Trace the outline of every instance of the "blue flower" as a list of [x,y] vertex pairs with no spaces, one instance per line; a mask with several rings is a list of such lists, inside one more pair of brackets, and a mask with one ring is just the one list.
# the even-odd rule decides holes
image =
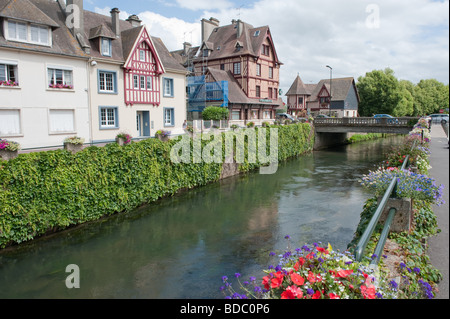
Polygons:
[[419,274],[420,274],[420,268],[416,267],[412,270],[416,273]]

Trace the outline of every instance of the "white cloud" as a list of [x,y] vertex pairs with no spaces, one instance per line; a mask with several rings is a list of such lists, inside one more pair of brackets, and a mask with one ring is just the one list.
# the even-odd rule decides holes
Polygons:
[[223,10],[228,9],[233,7],[234,5],[233,3],[227,0],[212,0],[214,1],[208,0],[176,0],[176,1],[180,7],[191,10],[195,11],[204,10],[204,8],[209,8],[209,10]]
[[[221,25],[230,24],[232,19],[240,18],[244,21],[256,27],[266,25],[270,27],[279,58],[284,64],[281,68],[281,89],[286,93],[298,72],[305,83],[316,83],[321,79],[329,77],[329,70],[324,66],[332,65],[334,77],[352,77],[357,78],[375,69],[392,68],[399,79],[406,79],[416,83],[421,79],[434,78],[445,83],[449,83],[449,0],[442,1],[422,0],[377,0],[375,6],[379,11],[379,27],[370,28],[374,11],[365,12],[369,5],[374,4],[373,0],[282,0],[259,0],[238,10],[234,4],[227,0],[176,0],[179,6],[191,10],[202,11],[197,23],[188,23],[180,19],[166,17],[148,11],[137,14],[148,27],[151,34],[160,37],[170,50],[181,49],[184,41],[199,45],[201,34],[200,19],[214,17],[220,20]],[[109,8],[105,8],[104,12],[109,15]]]

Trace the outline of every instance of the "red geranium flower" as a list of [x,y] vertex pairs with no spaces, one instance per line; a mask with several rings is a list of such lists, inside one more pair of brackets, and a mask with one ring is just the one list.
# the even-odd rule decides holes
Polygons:
[[333,293],[329,293],[329,295],[328,295],[330,299],[340,299],[340,297],[338,295]]
[[299,286],[302,286],[304,283],[304,278],[299,275],[300,274],[294,273],[290,275],[290,277],[293,283]]

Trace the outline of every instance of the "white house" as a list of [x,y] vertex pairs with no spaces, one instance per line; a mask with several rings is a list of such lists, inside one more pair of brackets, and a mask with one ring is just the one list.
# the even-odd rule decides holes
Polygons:
[[66,137],[77,135],[89,140],[89,129],[88,76],[87,69],[88,57],[81,49],[75,39],[65,26],[65,21],[59,13],[61,9],[56,1],[16,0],[0,0],[0,137],[20,143],[23,149],[45,147],[60,146]]

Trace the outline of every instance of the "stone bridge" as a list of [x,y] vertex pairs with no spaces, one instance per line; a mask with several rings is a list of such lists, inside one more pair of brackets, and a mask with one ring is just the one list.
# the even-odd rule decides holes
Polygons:
[[315,150],[321,149],[344,143],[351,133],[376,133],[399,134],[408,134],[413,128],[419,118],[412,117],[390,118],[370,118],[359,117],[355,118],[315,118],[314,123],[316,137]]

